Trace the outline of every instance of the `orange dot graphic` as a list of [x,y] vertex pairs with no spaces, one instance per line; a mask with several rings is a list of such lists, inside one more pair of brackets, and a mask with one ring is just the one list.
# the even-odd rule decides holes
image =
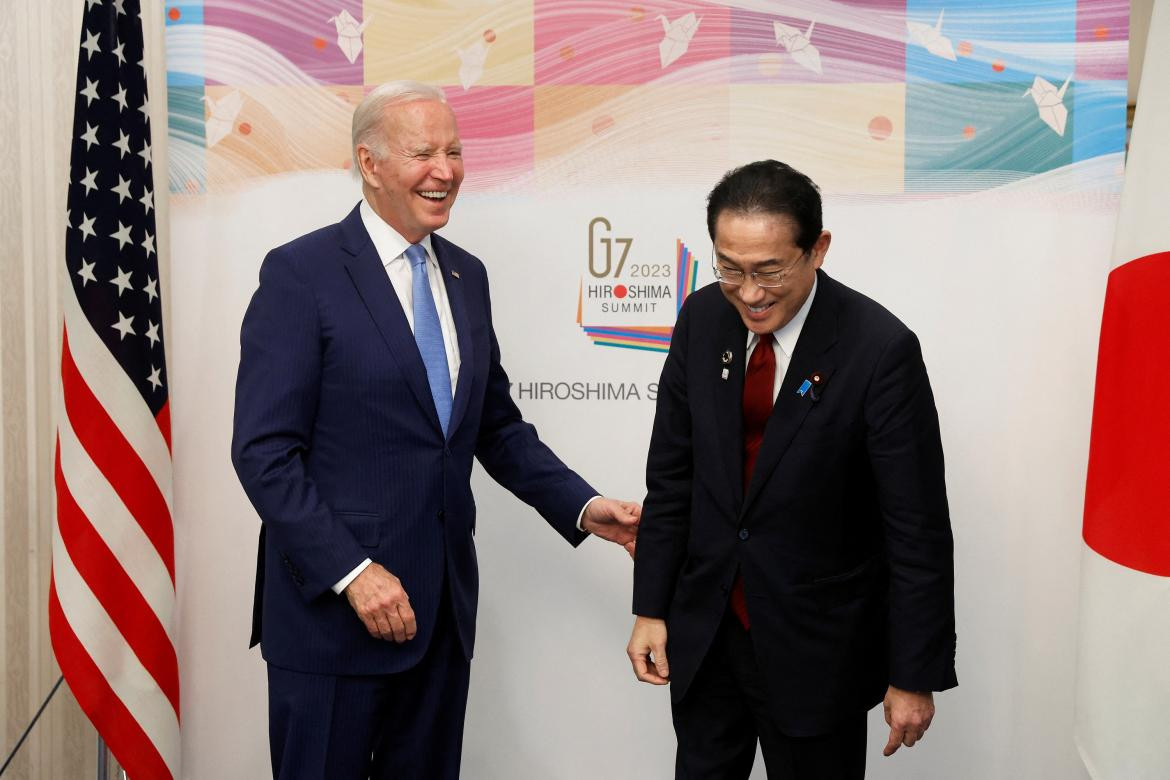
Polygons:
[[352,167],[352,159],[347,159],[343,162],[341,167],[345,170],[350,170]]
[[879,115],[872,118],[868,125],[868,132],[872,139],[879,141],[883,141],[889,138],[892,132],[892,122],[888,117]]
[[484,40],[488,43],[493,43],[496,39],[496,34],[493,29],[489,28],[489,29],[484,30],[483,35]]
[[592,127],[592,132],[597,135],[601,135],[610,129],[614,124],[614,119],[608,115],[602,115],[593,120]]
[[1109,32],[1107,27],[1103,26],[1097,26],[1094,31],[1094,36],[1098,39],[1105,39]]
[[327,43],[323,38],[317,37],[312,42],[313,47],[319,51],[325,49]]
[[976,130],[973,125],[968,125],[963,128],[962,132],[963,136],[966,140],[970,140],[974,138],[976,134]]
[[245,122],[241,122],[238,127],[239,132],[243,135],[248,135],[252,132],[252,127],[249,123]]
[[178,21],[181,17],[181,11],[177,8],[173,7],[168,10],[168,16],[171,21]]
[[961,56],[969,56],[972,54],[973,48],[972,44],[967,41],[960,41],[958,45],[958,54]]
[[564,45],[560,50],[559,53],[562,60],[567,61],[572,59],[575,55],[573,47],[568,45]]
[[630,9],[632,21],[639,22],[645,19],[645,9],[640,6],[635,6]]
[[1003,72],[1005,68],[1005,63],[1001,60],[998,59],[992,62],[992,70],[998,73]]

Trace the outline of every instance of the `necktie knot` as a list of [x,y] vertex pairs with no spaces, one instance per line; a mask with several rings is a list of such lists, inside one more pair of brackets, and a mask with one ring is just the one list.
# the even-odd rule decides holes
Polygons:
[[405,250],[405,254],[413,267],[416,267],[426,262],[427,258],[427,254],[425,248],[420,244],[412,244]]

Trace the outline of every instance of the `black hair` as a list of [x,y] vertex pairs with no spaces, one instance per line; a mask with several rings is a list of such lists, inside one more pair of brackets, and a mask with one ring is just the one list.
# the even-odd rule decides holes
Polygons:
[[798,247],[806,252],[812,249],[822,231],[822,205],[818,187],[809,177],[784,163],[769,159],[750,163],[728,172],[711,191],[708,197],[707,221],[710,237],[714,242],[716,221],[724,211],[742,214],[773,214],[791,218],[797,227],[795,241]]

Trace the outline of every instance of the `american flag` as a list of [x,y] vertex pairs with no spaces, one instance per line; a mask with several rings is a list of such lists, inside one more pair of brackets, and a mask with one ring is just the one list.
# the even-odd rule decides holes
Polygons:
[[64,320],[55,473],[57,506],[49,603],[50,634],[56,658],[74,695],[120,764],[134,780],[177,777],[179,762],[179,675],[172,615],[175,601],[174,536],[172,520],[170,430],[167,377],[164,357],[148,107],[139,0],[85,0],[78,66],[67,215],[65,264],[68,283],[62,290]]

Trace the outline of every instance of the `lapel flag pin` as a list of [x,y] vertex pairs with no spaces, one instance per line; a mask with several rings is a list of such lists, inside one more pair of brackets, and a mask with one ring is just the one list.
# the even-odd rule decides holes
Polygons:
[[814,402],[819,400],[818,391],[821,387],[824,381],[824,374],[818,370],[813,372],[808,379],[803,380],[797,391],[799,395],[803,397],[807,394]]
[[452,270],[450,272],[453,277],[458,279],[462,278],[461,277],[458,271]]
[[729,376],[729,372],[727,368],[723,368],[725,369],[722,369],[721,377],[723,380],[727,380]]

